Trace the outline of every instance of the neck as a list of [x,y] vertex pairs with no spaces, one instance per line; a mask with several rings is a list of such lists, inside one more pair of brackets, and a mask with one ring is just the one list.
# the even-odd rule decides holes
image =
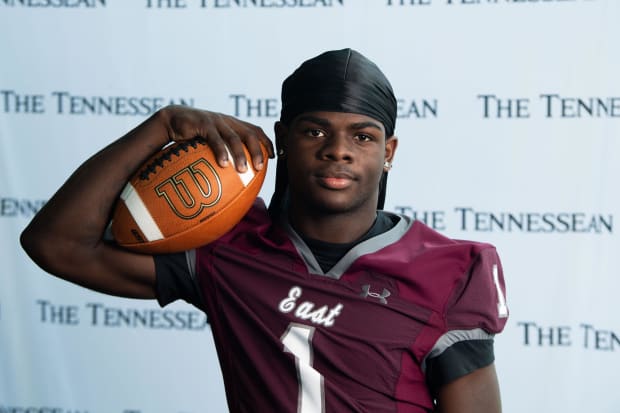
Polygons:
[[295,230],[300,233],[309,238],[326,242],[335,243],[350,243],[362,237],[372,226],[376,218],[376,209],[359,211],[327,214],[314,212],[296,208],[292,205],[289,211],[289,221]]

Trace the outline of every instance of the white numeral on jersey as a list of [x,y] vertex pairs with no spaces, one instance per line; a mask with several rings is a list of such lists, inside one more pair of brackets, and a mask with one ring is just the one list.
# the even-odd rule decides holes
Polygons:
[[498,296],[498,314],[500,318],[504,318],[508,317],[508,310],[503,292],[500,285],[499,280],[498,266],[493,264],[493,278],[496,288]]
[[284,345],[284,351],[291,353],[295,356],[295,361],[299,383],[298,408],[296,413],[324,413],[323,376],[312,367],[313,360],[312,345],[312,339],[315,328],[295,323],[290,323],[288,328],[281,338],[281,341]]

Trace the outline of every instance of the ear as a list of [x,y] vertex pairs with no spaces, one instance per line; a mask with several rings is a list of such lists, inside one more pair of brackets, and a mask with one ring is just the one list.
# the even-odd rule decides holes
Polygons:
[[394,157],[398,144],[398,138],[394,135],[386,139],[385,148],[385,161],[390,163],[390,165],[393,161]]
[[279,157],[286,153],[286,140],[288,133],[288,126],[278,120],[274,125],[274,129],[276,145],[276,151]]

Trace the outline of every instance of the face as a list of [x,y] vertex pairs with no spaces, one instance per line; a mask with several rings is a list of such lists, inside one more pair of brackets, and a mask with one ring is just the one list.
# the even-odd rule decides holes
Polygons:
[[315,214],[352,213],[361,210],[376,210],[380,179],[384,170],[385,161],[391,161],[395,151],[397,140],[394,136],[386,138],[384,126],[378,121],[365,115],[335,112],[307,112],[296,117],[290,125],[276,124],[276,136],[279,141],[279,145],[286,153],[292,210]]

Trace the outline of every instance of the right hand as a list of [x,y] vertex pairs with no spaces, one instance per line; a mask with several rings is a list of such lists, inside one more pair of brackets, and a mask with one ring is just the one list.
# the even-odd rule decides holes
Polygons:
[[275,157],[272,143],[260,127],[224,114],[175,105],[162,108],[158,114],[164,123],[170,141],[180,141],[190,139],[199,136],[204,138],[214,153],[219,165],[225,168],[229,163],[229,154],[226,147],[230,150],[236,169],[240,172],[245,172],[247,168],[247,162],[243,147],[247,147],[255,170],[261,170],[264,166],[265,162],[260,144],[265,147],[270,158]]

